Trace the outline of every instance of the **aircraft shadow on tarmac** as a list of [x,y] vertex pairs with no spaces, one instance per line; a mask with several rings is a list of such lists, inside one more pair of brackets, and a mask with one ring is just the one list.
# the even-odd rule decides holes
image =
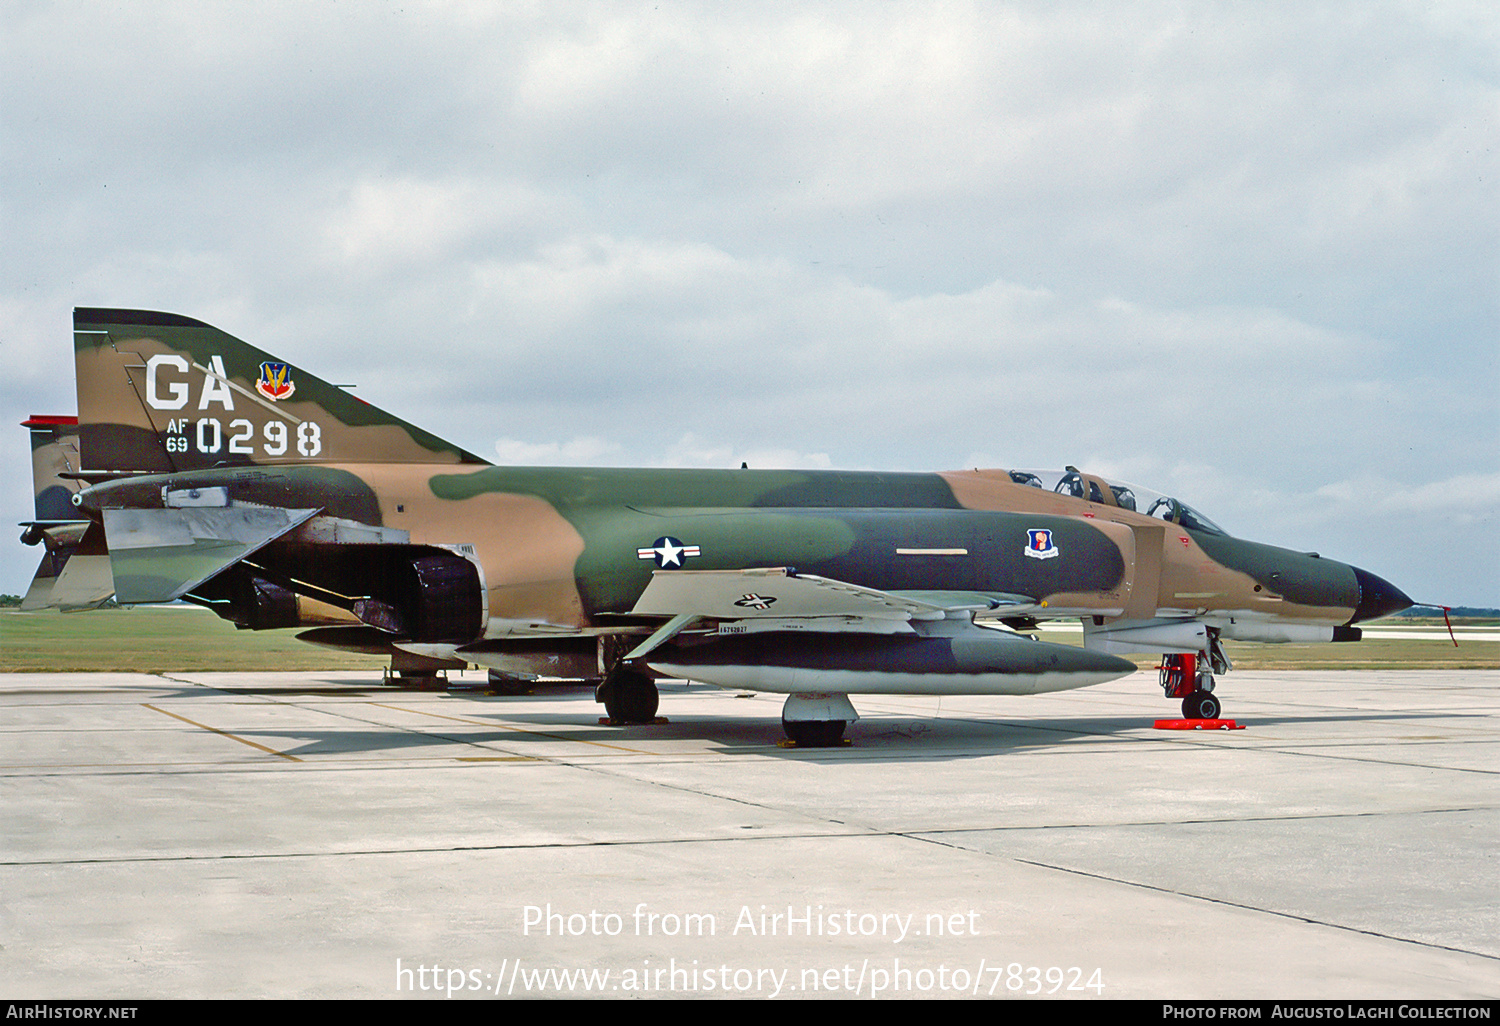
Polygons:
[[[661,756],[750,754],[784,756],[799,761],[809,758],[945,760],[982,757],[1016,750],[1064,746],[1101,740],[1147,742],[1178,738],[1199,743],[1232,743],[1238,732],[1200,731],[1172,736],[1149,731],[1151,721],[1145,717],[1055,718],[1026,720],[953,717],[873,717],[853,726],[849,744],[826,748],[799,748],[778,745],[781,725],[775,716],[697,717],[601,730],[597,717],[573,716],[560,717],[537,713],[503,715],[509,729],[492,730],[478,723],[495,715],[482,710],[452,711],[466,722],[436,721],[429,728],[293,729],[259,730],[220,725],[222,730],[299,758],[461,746],[469,750],[451,758],[481,760],[514,757],[568,758],[555,750],[528,757],[526,749],[565,743],[622,748],[659,742],[701,741],[708,749],[700,752],[665,751],[646,753]],[[1451,720],[1452,714],[1421,713],[1257,717],[1251,729],[1328,722]],[[604,754],[579,750],[573,754]]]
[[[446,706],[444,714],[460,718],[403,727],[339,730],[254,730],[221,723],[218,728],[297,758],[375,753],[443,746],[469,746],[472,750],[453,759],[566,758],[555,751],[531,757],[525,748],[563,742],[624,748],[656,742],[701,741],[708,751],[643,753],[664,756],[750,754],[806,759],[954,760],[1040,747],[1072,745],[1097,740],[1146,742],[1171,739],[1205,743],[1227,742],[1247,734],[1224,731],[1157,732],[1150,728],[1156,717],[1146,710],[1140,715],[990,718],[976,715],[907,716],[873,713],[849,727],[846,744],[829,747],[800,747],[783,745],[777,712],[757,702],[726,715],[673,716],[668,702],[658,723],[600,727],[604,707],[590,705],[587,712],[519,711],[518,704],[578,702],[593,692],[589,684],[545,682],[525,696],[491,695],[481,679],[468,688],[457,682],[445,692],[404,689],[373,682],[366,684],[318,678],[301,685],[226,685],[161,676],[145,686],[157,700],[200,699],[210,693],[295,699],[338,698],[394,703],[407,699],[444,695],[460,700]],[[1245,721],[1251,739],[1257,729],[1324,723],[1422,721],[1484,714],[1410,712],[1334,713],[1309,711],[1304,713],[1257,714]],[[661,692],[699,695],[719,690],[699,684],[662,682]],[[504,721],[500,730],[486,730],[488,720]]]

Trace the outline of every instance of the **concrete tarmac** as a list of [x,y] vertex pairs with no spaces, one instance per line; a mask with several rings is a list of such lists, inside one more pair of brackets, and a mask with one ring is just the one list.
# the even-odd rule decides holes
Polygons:
[[1095,688],[1038,697],[857,697],[851,746],[816,751],[780,748],[779,698],[664,684],[660,725],[609,728],[588,691],[570,688],[519,698],[387,690],[364,674],[3,675],[0,689],[0,998],[35,998],[632,996],[1472,999],[1500,995],[1500,671],[1250,672],[1222,677],[1219,694],[1243,731],[1155,731],[1152,719],[1179,715],[1146,673]]

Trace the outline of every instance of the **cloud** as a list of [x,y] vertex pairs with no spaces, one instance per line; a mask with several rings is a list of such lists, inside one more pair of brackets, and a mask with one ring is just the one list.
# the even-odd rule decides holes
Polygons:
[[592,437],[583,437],[564,442],[531,443],[509,438],[497,439],[494,446],[498,464],[524,466],[545,465],[590,466],[615,464],[621,449],[619,444]]
[[349,188],[346,201],[326,217],[323,229],[328,259],[338,269],[363,275],[376,275],[397,268],[431,265],[435,261],[462,259],[464,246],[478,239],[494,240],[495,235],[528,227],[544,216],[548,199],[534,188],[514,182],[460,178],[436,180],[409,177],[385,178],[363,177]]
[[1432,524],[1455,523],[1464,525],[1493,520],[1500,507],[1500,473],[1458,475],[1413,486],[1375,477],[1339,480],[1318,488],[1314,494],[1328,506],[1328,515],[1346,515],[1351,511],[1384,516],[1420,516]]
[[832,467],[830,457],[825,453],[810,453],[787,449],[756,447],[739,448],[733,445],[717,445],[705,442],[692,434],[685,434],[670,447],[660,465],[668,467],[731,468],[747,465],[755,469],[807,469],[826,470]]

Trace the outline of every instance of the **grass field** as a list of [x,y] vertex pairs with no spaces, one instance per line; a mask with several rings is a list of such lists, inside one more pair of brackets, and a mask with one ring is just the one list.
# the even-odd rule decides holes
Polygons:
[[387,663],[380,657],[346,654],[296,641],[295,630],[253,632],[236,630],[233,625],[204,610],[176,607],[168,608],[105,609],[78,613],[0,611],[0,672],[120,671],[149,673],[195,671],[379,669]]
[[[156,672],[276,670],[280,671],[369,669],[377,672],[387,663],[381,657],[342,653],[295,641],[296,630],[245,632],[205,611],[185,607],[100,610],[82,613],[0,611],[0,672],[73,672],[82,671]],[[1429,639],[1368,637],[1359,643],[1262,645],[1230,642],[1225,648],[1237,669],[1500,669],[1500,641],[1464,639],[1461,629],[1457,648],[1451,643],[1438,620]],[[1082,633],[1075,630],[1043,630],[1041,640],[1081,645]],[[1155,666],[1159,656],[1144,654],[1129,657],[1143,667]],[[1408,629],[1410,622],[1388,621],[1384,627]]]

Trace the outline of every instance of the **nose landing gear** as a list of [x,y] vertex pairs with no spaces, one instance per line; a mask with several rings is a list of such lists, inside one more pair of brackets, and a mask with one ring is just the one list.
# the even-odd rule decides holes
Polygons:
[[1182,712],[1185,719],[1218,719],[1221,712],[1221,703],[1212,693],[1214,686],[1214,678],[1209,666],[1199,667],[1196,654],[1166,654],[1160,667],[1160,682],[1167,698],[1182,698]]

